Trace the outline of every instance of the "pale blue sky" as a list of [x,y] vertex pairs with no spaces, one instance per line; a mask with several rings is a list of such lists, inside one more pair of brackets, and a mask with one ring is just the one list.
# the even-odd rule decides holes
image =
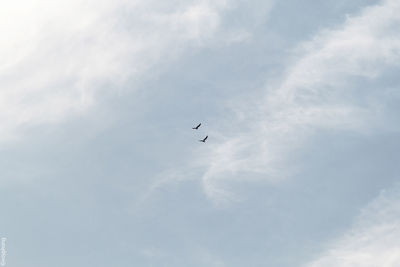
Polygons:
[[[168,267],[203,266],[351,267],[356,266],[391,267],[400,266],[399,158],[400,140],[399,126],[400,2],[395,0],[375,1],[249,1],[232,0],[130,1],[53,1],[38,0],[21,4],[4,4],[0,16],[0,57],[5,59],[0,65],[0,120],[1,180],[0,195],[0,235],[7,238],[7,266],[49,267],[54,266],[164,266]],[[208,134],[210,139],[204,144],[197,141]],[[202,125],[197,132],[191,129],[200,121]]]

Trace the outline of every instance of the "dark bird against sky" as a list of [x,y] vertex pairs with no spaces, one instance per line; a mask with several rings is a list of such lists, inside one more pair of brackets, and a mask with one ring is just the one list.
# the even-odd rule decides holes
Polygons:
[[198,141],[205,143],[208,137],[208,134],[204,139]]
[[201,123],[200,123],[195,127],[191,129],[193,129],[197,130],[201,125]]

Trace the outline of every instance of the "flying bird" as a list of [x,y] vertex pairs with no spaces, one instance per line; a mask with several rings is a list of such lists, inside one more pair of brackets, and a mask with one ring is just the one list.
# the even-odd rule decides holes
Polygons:
[[208,134],[204,139],[198,141],[205,143],[208,137]]
[[195,127],[191,129],[199,130],[198,129],[201,125],[201,123],[200,123]]

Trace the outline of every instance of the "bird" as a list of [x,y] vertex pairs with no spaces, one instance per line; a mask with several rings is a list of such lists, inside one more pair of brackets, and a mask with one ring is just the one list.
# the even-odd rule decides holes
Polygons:
[[201,123],[200,123],[195,127],[191,129],[199,130],[198,129],[201,125]]
[[208,134],[204,139],[198,141],[205,143],[208,137]]

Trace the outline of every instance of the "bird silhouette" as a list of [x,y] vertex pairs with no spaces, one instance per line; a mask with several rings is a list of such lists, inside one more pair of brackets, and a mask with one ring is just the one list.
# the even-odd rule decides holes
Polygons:
[[208,134],[204,139],[198,141],[205,143],[208,137]]
[[191,129],[199,130],[198,129],[201,125],[201,123],[200,123],[195,127]]

